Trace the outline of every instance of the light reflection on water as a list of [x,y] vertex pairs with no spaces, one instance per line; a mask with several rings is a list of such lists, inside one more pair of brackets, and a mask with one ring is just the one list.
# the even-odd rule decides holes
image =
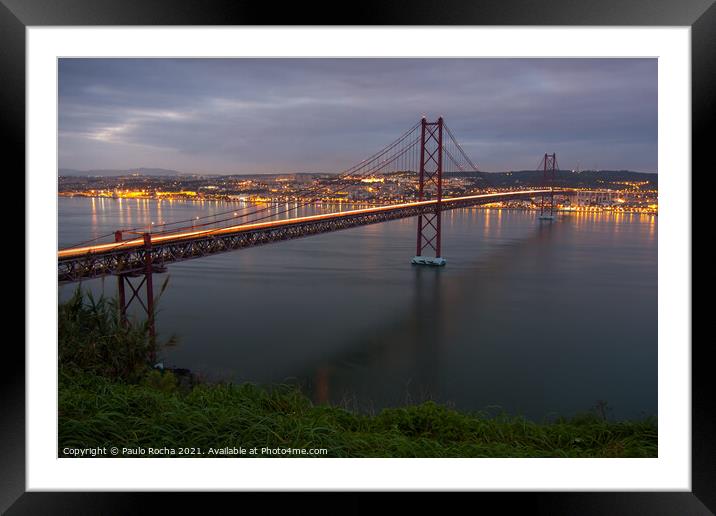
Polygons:
[[[657,221],[654,215],[573,212],[561,215],[556,223],[539,223],[535,213],[494,209],[466,209],[447,212],[443,220],[443,250],[449,264],[440,270],[409,265],[415,245],[415,220],[405,219],[174,264],[169,267],[169,287],[159,302],[158,329],[161,335],[177,334],[180,344],[164,354],[165,364],[200,371],[210,377],[260,383],[298,382],[318,401],[343,402],[363,411],[431,399],[471,411],[494,405],[538,419],[553,413],[566,415],[589,409],[598,400],[606,400],[617,418],[657,413]],[[232,203],[60,198],[60,246],[113,232],[117,227],[133,227],[233,210],[243,213],[257,208]],[[98,293],[114,294],[116,281],[109,278],[84,283]],[[316,213],[313,207],[295,207],[283,215],[291,217]],[[62,286],[59,295],[64,299],[75,287]],[[335,210],[338,206],[321,206],[318,210]]]

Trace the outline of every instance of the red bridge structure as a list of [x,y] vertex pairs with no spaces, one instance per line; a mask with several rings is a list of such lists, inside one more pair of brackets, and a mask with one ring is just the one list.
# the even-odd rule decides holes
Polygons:
[[[247,213],[226,212],[188,220],[178,221],[143,228],[121,229],[111,234],[58,251],[58,280],[60,284],[113,275],[118,277],[118,294],[121,313],[124,317],[130,304],[136,299],[147,313],[153,335],[154,300],[153,274],[164,272],[171,263],[288,240],[410,217],[417,217],[417,235],[416,254],[411,263],[419,265],[445,265],[441,245],[441,212],[448,210],[516,199],[531,199],[541,195],[544,215],[545,195],[549,200],[549,214],[553,213],[553,183],[556,155],[544,155],[544,180],[549,183],[539,188],[510,191],[489,191],[488,175],[481,173],[465,152],[442,118],[430,123],[424,118],[386,147],[340,174],[299,192],[298,206],[277,211],[270,205],[259,206]],[[358,180],[374,180],[377,174],[405,174],[412,171],[419,173],[417,199],[399,203],[302,217],[286,218],[291,210],[314,203]],[[477,172],[489,193],[444,197],[443,176],[447,172]],[[98,243],[101,238],[114,237],[110,242]],[[141,300],[141,291],[144,286],[146,302]],[[140,278],[135,286],[131,278]],[[125,234],[136,235],[125,239]]]
[[549,189],[549,193],[542,193],[540,207],[540,220],[554,220],[554,182],[556,178],[556,172],[558,169],[556,153],[550,154],[545,153],[539,167],[543,169],[543,185]]

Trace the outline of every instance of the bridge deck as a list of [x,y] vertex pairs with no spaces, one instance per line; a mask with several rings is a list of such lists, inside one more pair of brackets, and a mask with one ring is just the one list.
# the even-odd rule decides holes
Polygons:
[[[142,237],[115,243],[110,243],[74,248],[63,249],[58,252],[58,281],[63,283],[115,274],[129,274],[143,271],[146,266],[147,253],[151,253],[152,264],[156,267],[179,261],[285,240],[420,215],[435,211],[436,200],[414,202],[258,223],[246,223],[218,229],[194,230],[150,236],[151,246],[147,247]],[[547,189],[486,194],[442,199],[440,210],[446,210],[548,193]]]

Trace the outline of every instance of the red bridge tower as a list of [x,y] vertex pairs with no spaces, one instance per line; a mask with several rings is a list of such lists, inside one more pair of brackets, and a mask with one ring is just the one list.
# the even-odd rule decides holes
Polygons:
[[540,213],[539,220],[554,220],[554,183],[556,176],[557,164],[556,153],[550,154],[545,153],[542,163],[543,167],[543,188],[549,188],[550,192],[541,196]]
[[[416,256],[412,260],[413,264],[424,265],[443,266],[447,261],[441,257],[441,213],[443,158],[443,118],[441,117],[435,122],[428,122],[424,116],[421,122],[420,157],[419,184],[419,201],[424,201],[428,195],[436,200],[435,212],[418,216]],[[434,250],[435,257],[422,255],[426,248]]]

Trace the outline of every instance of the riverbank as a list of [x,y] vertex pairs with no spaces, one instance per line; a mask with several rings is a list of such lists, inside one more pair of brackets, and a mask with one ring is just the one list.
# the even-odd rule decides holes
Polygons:
[[[380,207],[388,205],[415,201],[415,198],[406,198],[374,200],[328,199],[321,200],[296,198],[292,200],[267,198],[255,199],[251,198],[239,199],[233,199],[226,196],[174,197],[158,197],[153,195],[124,197],[93,194],[89,194],[82,192],[58,192],[58,197],[77,197],[95,199],[124,200],[150,200],[164,202],[173,202],[231,204],[250,206],[266,205],[281,206],[288,204],[294,204],[303,206],[343,206],[355,209],[366,207]],[[623,214],[628,213],[654,215],[658,215],[658,208],[652,207],[624,206],[619,205],[615,206],[559,206],[555,211],[565,213],[612,213]],[[541,211],[540,205],[524,206],[517,206],[501,202],[467,207],[471,209],[493,209],[531,211]]]
[[[107,455],[155,457],[178,456],[211,457],[262,456],[399,457],[657,457],[657,421],[652,418],[636,421],[610,421],[593,411],[573,418],[537,423],[515,416],[489,417],[483,414],[460,412],[432,402],[383,410],[376,415],[359,414],[338,406],[316,405],[295,386],[260,387],[250,384],[210,384],[199,381],[185,370],[172,371],[153,369],[146,359],[150,346],[147,324],[120,321],[115,301],[102,298],[98,300],[78,290],[70,300],[59,305],[59,384],[58,443],[61,456]],[[174,338],[161,342],[161,346],[174,345]]]
[[295,387],[277,387],[270,390],[251,385],[198,385],[188,390],[181,389],[171,373],[153,372],[136,384],[104,378],[92,373],[62,370],[59,383],[59,447],[61,456],[69,456],[75,449],[118,448],[118,456],[156,456],[237,457],[244,450],[246,456],[297,456],[360,457],[657,457],[657,426],[655,420],[609,422],[593,414],[538,424],[520,417],[502,416],[489,418],[476,414],[462,413],[431,402],[399,408],[385,409],[375,416],[356,414],[339,407],[314,404]]

